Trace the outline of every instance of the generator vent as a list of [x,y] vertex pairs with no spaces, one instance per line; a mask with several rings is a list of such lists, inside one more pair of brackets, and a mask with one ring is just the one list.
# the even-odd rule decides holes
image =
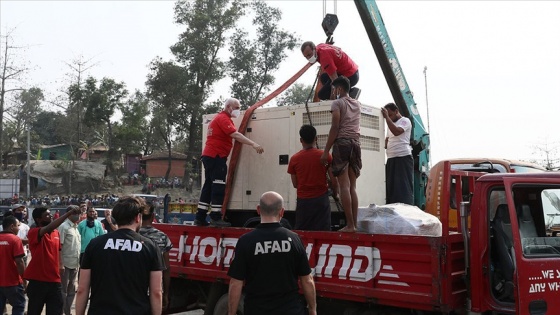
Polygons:
[[361,113],[360,124],[360,126],[364,128],[368,128],[378,130],[380,129],[380,117],[376,115],[367,114],[365,113]]
[[[379,152],[380,150],[380,139],[376,137],[367,136],[361,135],[360,138],[360,146],[362,150],[375,151]],[[328,136],[328,134],[323,134],[317,136],[318,147],[323,150],[325,147]]]
[[376,151],[380,152],[380,139],[376,137],[367,136],[361,135],[360,138],[360,145],[362,150]]
[[[330,125],[332,120],[332,117],[330,111],[326,110],[327,111],[320,111],[312,112],[310,113],[311,119],[312,122],[314,126]],[[310,124],[308,115],[304,111],[303,116],[303,123],[304,125],[308,125]]]
[[[315,112],[311,112],[310,114],[313,125],[316,126],[330,125],[332,120],[331,111],[317,111]],[[380,117],[376,115],[367,114],[365,113],[361,113],[360,123],[360,127],[378,130],[380,129],[379,123],[380,125]],[[306,125],[310,124],[309,119],[307,113],[302,113],[303,117],[303,124]]]

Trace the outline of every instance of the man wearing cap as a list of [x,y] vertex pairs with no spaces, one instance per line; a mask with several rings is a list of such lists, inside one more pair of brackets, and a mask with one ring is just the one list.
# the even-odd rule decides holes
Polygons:
[[26,207],[21,204],[15,204],[12,209],[13,215],[20,221],[19,230],[17,236],[21,239],[24,246],[25,255],[23,259],[26,265],[29,256],[28,237],[28,233],[30,228],[27,224],[23,223],[24,220]]
[[170,260],[169,253],[173,246],[168,236],[163,232],[152,226],[152,222],[154,222],[155,214],[155,206],[149,203],[149,207],[145,208],[142,214],[142,225],[139,230],[140,235],[150,239],[161,251],[163,262],[162,262],[165,268],[162,272],[162,288],[163,292],[162,299],[162,307],[164,310],[167,308],[169,300],[170,270]]

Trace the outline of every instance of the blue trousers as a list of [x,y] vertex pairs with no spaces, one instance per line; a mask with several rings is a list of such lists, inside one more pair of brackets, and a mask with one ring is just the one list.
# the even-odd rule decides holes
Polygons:
[[16,286],[0,287],[0,312],[4,312],[3,311],[8,300],[11,306],[12,304],[12,315],[23,315],[26,303],[23,285],[20,284]]

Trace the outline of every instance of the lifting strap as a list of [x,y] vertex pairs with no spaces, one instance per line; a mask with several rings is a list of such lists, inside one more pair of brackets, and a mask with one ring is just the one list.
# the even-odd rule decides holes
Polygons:
[[[249,120],[256,109],[264,105],[274,98],[276,97],[290,86],[312,66],[307,62],[306,65],[303,67],[295,74],[283,84],[267,96],[248,108],[245,112],[241,123],[237,131],[245,135]],[[237,141],[235,141],[232,152],[228,169],[224,200],[222,206],[222,217],[225,216],[227,206],[231,197],[232,185],[234,181],[236,168],[243,144]]]

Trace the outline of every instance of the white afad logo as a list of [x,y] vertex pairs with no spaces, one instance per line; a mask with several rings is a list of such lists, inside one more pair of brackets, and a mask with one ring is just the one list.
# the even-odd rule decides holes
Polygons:
[[116,239],[116,240],[109,238],[106,243],[104,247],[104,249],[108,249],[124,251],[140,252],[142,249],[142,243],[138,241],[134,241],[121,239]]

